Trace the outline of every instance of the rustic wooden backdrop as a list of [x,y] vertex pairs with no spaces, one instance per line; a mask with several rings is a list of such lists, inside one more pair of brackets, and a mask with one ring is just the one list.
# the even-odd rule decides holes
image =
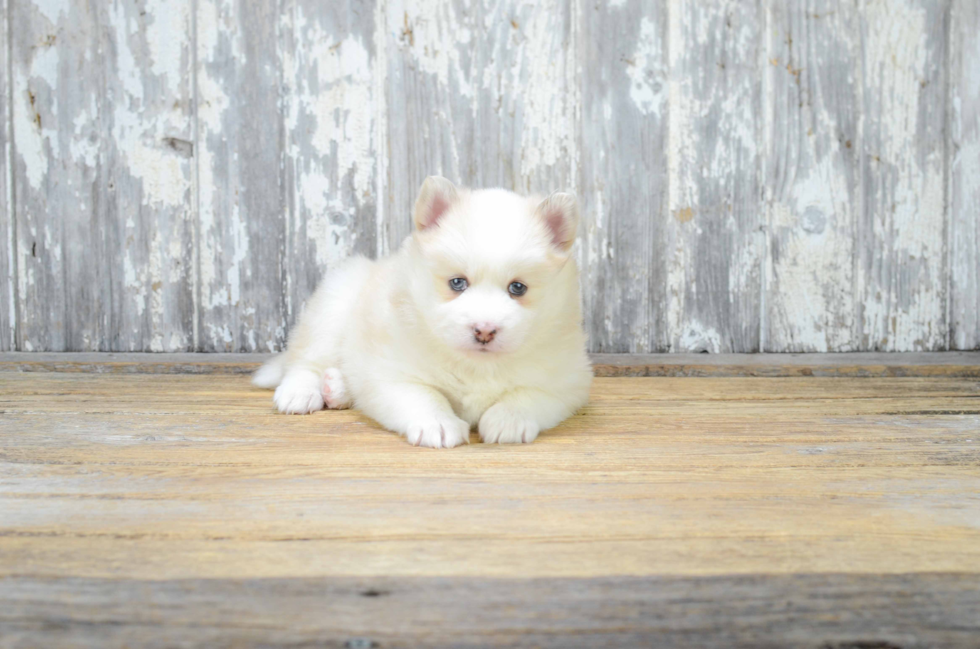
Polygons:
[[980,9],[977,0],[542,0],[347,0],[2,0],[0,186],[0,350],[278,350],[304,299],[324,272],[351,253],[385,254],[409,232],[409,208],[423,176],[438,172],[465,184],[539,191],[570,187],[581,196],[584,220],[579,243],[585,309],[593,351],[814,351],[970,349],[980,347]]

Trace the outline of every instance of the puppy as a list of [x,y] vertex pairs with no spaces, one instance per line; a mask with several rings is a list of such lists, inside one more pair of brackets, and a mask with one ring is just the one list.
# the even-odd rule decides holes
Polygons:
[[426,178],[414,207],[414,232],[393,256],[375,262],[357,256],[329,273],[309,301],[288,340],[287,350],[255,372],[253,384],[276,389],[273,400],[280,413],[305,414],[324,408],[356,408],[416,446],[448,448],[469,442],[470,427],[476,426],[483,443],[531,443],[541,430],[555,426],[586,403],[592,378],[581,321],[577,267],[570,254],[578,226],[578,207],[574,196],[558,192],[545,199],[523,197],[502,189],[464,190],[441,177]]

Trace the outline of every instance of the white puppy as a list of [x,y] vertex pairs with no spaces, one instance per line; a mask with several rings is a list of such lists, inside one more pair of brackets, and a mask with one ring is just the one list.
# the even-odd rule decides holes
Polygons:
[[412,445],[449,448],[468,442],[471,427],[477,425],[482,442],[532,442],[541,430],[555,426],[586,403],[592,377],[581,321],[577,267],[570,255],[579,220],[575,197],[558,192],[543,200],[523,197],[503,189],[463,190],[441,177],[428,177],[423,184],[414,209],[415,231],[393,256],[374,262],[360,256],[331,271],[310,299],[290,337],[286,351],[261,368],[252,379],[258,387],[277,387],[273,400],[281,413],[302,413],[355,406],[387,428],[406,436]]

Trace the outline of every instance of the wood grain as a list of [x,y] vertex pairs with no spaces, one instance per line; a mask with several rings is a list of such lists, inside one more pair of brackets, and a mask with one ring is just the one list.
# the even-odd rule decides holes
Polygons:
[[279,350],[303,303],[323,274],[351,254],[383,255],[393,251],[410,231],[410,208],[424,176],[438,172],[463,185],[504,187],[524,192],[577,191],[584,209],[580,256],[585,322],[592,352],[917,351],[980,348],[980,236],[977,11],[972,0],[807,0],[624,0],[592,4],[574,0],[362,0],[330,4],[308,0],[145,0],[84,3],[0,2],[6,25],[1,65],[4,214],[0,220],[0,350],[265,352]]
[[[102,121],[109,116],[104,83],[98,83],[107,62],[100,52],[104,8],[99,4],[58,4],[15,2],[7,5],[9,23],[11,84],[11,127],[14,145],[12,179],[16,205],[16,247],[18,339],[14,347],[20,350],[104,349],[108,342],[107,318],[110,311],[107,292],[108,265],[91,263],[91,256],[105,260],[107,137]],[[82,72],[87,65],[94,74]]]
[[669,351],[748,352],[760,351],[760,304],[764,241],[760,227],[763,223],[762,188],[762,63],[765,50],[765,16],[762,4],[753,0],[703,3],[692,0],[676,0],[669,4],[670,118],[667,153],[669,169],[668,203],[670,216],[666,221]]
[[980,550],[980,380],[942,378],[597,378],[589,405],[579,414],[527,446],[471,445],[443,452],[412,448],[354,411],[325,411],[301,418],[274,414],[269,392],[252,389],[244,376],[0,373],[0,646],[342,646],[360,638],[381,646],[492,646],[519,643],[541,646],[696,646],[885,647],[968,646],[976,639]]
[[[667,144],[668,110],[668,83],[667,16],[663,2],[636,2],[620,4],[604,3],[587,4],[581,9],[580,66],[583,77],[582,110],[580,188],[583,219],[580,262],[584,285],[583,298],[591,349],[598,352],[638,353],[668,350],[667,307],[667,277],[665,240],[667,160],[661,153]],[[605,38],[604,34],[617,34],[616,38]]]
[[[376,255],[377,225],[378,152],[376,119],[384,97],[376,97],[375,9],[372,2],[326,3],[309,0],[285,0],[281,5],[279,44],[282,65],[285,132],[284,175],[286,205],[284,274],[287,284],[285,320],[291,324],[325,272],[352,254]],[[278,347],[278,340],[271,345],[262,349],[269,352]]]
[[[806,377],[925,377],[980,378],[980,353],[973,352],[868,353],[791,355],[787,354],[592,354],[593,372],[600,377]],[[250,374],[272,356],[265,354],[198,354],[28,353],[0,353],[0,371],[123,374]]]
[[865,4],[860,15],[862,44],[861,78],[865,88],[861,105],[864,123],[861,141],[865,209],[857,225],[856,237],[860,348],[870,350],[932,350],[946,348],[948,338],[945,223],[944,210],[946,156],[943,126],[946,115],[946,71],[945,58],[949,3],[892,0]]
[[955,0],[952,4],[950,46],[950,142],[947,153],[950,157],[950,221],[949,225],[950,319],[950,348],[955,349],[980,349],[980,6],[969,0]]
[[860,84],[854,73],[862,51],[857,8],[853,3],[828,0],[816,2],[772,2],[769,6],[769,44],[767,58],[766,182],[768,243],[764,303],[764,349],[801,352],[850,351],[859,348],[854,335],[854,229],[863,207],[859,150]]
[[197,51],[196,66],[198,112],[197,125],[199,265],[196,351],[268,351],[283,345],[286,329],[283,206],[282,153],[284,136],[281,115],[281,63],[279,59],[277,1],[199,0],[196,6]]
[[[102,269],[107,313],[99,313],[104,329],[100,339],[89,341],[87,349],[131,351],[182,351],[193,347],[194,291],[194,211],[192,207],[194,173],[193,142],[194,110],[192,0],[123,2],[116,0],[107,7],[100,46],[106,48],[105,107],[101,114],[106,150],[100,164],[106,182],[101,202],[104,261],[94,265],[91,251],[79,251],[87,265]],[[82,283],[69,279],[71,291],[86,290]],[[74,141],[71,145],[84,148],[83,142]]]
[[7,0],[1,0],[0,5],[0,14],[5,19],[0,34],[0,152],[0,234],[0,275],[4,275],[0,281],[0,352],[10,351],[15,348],[17,318],[16,313],[16,241],[14,221],[15,208],[11,180],[13,142],[11,133],[10,76],[10,68],[8,64],[8,31],[6,21],[8,15]]
[[460,578],[292,578],[121,582],[103,579],[14,577],[0,581],[0,648],[21,648],[40,642],[50,646],[99,649],[119,646],[208,648],[278,647],[465,647],[628,648],[640,646],[719,649],[769,647],[813,649],[976,647],[978,598],[973,575],[919,573],[906,575],[752,575],[708,578],[486,579]]

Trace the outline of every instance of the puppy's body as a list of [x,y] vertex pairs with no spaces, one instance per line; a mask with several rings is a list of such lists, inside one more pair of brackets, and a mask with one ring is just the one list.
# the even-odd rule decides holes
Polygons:
[[592,377],[581,326],[577,269],[569,254],[578,216],[573,200],[558,194],[542,202],[500,190],[460,191],[443,179],[429,178],[424,185],[415,210],[416,231],[395,254],[376,263],[357,256],[330,273],[311,298],[289,340],[287,350],[255,375],[255,384],[277,388],[274,400],[281,413],[306,413],[321,409],[355,406],[391,430],[404,434],[416,446],[451,447],[468,441],[470,427],[477,426],[484,442],[531,442],[541,430],[555,426],[585,403]]

